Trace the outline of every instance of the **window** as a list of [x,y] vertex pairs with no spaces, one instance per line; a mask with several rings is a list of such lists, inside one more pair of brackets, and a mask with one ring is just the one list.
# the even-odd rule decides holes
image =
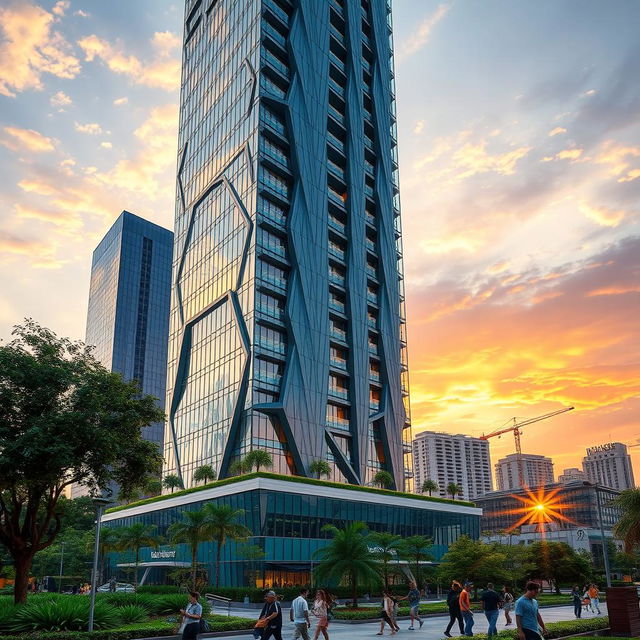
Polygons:
[[258,324],[256,328],[257,334],[256,338],[258,343],[261,348],[272,351],[279,354],[284,354],[286,350],[286,336],[282,331]]
[[337,428],[344,429],[348,429],[349,425],[349,416],[347,407],[336,405],[330,403],[327,404],[326,417],[327,425]]
[[261,291],[257,293],[256,305],[258,310],[262,313],[270,317],[280,320],[284,317],[284,309],[285,305],[284,300],[280,299]]
[[255,378],[260,381],[275,385],[279,384],[283,373],[284,365],[280,363],[273,362],[259,357],[255,359]]

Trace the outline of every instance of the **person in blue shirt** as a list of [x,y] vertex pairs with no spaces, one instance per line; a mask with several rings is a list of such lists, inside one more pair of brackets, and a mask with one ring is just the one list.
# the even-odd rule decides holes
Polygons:
[[185,609],[180,610],[180,612],[183,617],[182,640],[195,640],[200,630],[200,621],[203,611],[202,606],[199,602],[200,593],[195,591],[189,591],[189,603]]
[[536,600],[540,587],[536,582],[528,582],[526,586],[525,593],[516,601],[515,612],[518,636],[519,640],[542,640],[540,630],[545,635],[547,631],[538,609],[538,601]]

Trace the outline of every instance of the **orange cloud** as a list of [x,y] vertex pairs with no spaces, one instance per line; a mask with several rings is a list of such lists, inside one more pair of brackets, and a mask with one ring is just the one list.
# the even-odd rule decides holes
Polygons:
[[621,210],[613,210],[604,206],[596,207],[589,205],[585,203],[581,203],[579,207],[580,211],[585,214],[586,217],[601,226],[610,227],[614,227],[618,226],[625,216],[625,211]]
[[56,18],[64,13],[64,2],[58,2],[50,13],[40,7],[28,2],[12,3],[0,11],[0,28],[2,35],[0,46],[0,94],[14,98],[17,93],[30,89],[42,89],[42,73],[48,73],[61,78],[74,78],[80,72],[80,64],[69,44],[61,34],[53,29]]
[[433,30],[436,26],[445,16],[451,7],[446,4],[440,4],[434,13],[421,22],[416,31],[410,35],[406,42],[402,43],[396,56],[396,60],[399,61],[414,54],[425,46],[429,39]]
[[27,150],[39,153],[53,151],[55,148],[54,140],[32,129],[25,129],[9,126],[4,128],[4,132],[10,137],[0,140],[1,144],[13,151],[20,152]]
[[567,129],[563,127],[556,127],[550,131],[548,135],[551,137],[567,132]]
[[66,262],[56,259],[54,247],[50,244],[45,243],[35,240],[23,238],[6,232],[0,231],[0,261],[7,263],[18,257],[29,257],[31,266],[38,268],[60,268]]

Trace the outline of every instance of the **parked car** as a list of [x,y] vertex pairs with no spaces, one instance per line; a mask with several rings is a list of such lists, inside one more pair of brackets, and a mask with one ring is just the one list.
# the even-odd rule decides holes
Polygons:
[[[119,593],[135,593],[135,588],[133,584],[127,583],[117,582],[115,591]],[[111,591],[111,587],[110,583],[105,583],[97,588],[97,593],[107,593]]]

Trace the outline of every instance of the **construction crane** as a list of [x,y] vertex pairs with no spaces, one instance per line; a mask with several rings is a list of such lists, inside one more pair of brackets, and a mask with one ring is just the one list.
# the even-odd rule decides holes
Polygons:
[[486,435],[483,434],[479,439],[486,440],[490,438],[502,435],[509,432],[513,432],[514,436],[517,459],[519,482],[521,487],[525,487],[524,466],[522,458],[521,439],[521,428],[527,425],[544,420],[563,413],[573,410],[575,407],[565,407],[565,408],[533,418],[528,419],[518,422],[516,417],[512,418],[513,423],[508,427],[501,428]]

